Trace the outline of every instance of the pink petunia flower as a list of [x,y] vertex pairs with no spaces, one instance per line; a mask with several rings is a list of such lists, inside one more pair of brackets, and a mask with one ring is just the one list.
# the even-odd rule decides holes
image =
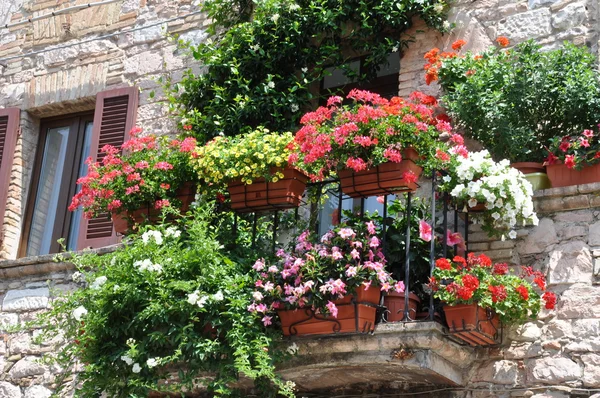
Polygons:
[[432,238],[432,228],[430,224],[423,220],[419,220],[419,238],[427,242],[430,242]]

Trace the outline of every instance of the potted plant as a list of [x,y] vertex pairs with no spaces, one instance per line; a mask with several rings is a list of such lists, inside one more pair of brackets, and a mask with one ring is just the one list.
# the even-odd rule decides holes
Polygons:
[[427,84],[437,80],[444,92],[443,103],[458,127],[462,129],[467,137],[477,140],[487,149],[495,160],[508,159],[516,165],[520,162],[537,162],[539,170],[524,170],[523,173],[540,171],[546,154],[545,146],[551,138],[577,133],[600,121],[600,82],[597,78],[595,58],[585,46],[579,47],[566,42],[562,48],[547,51],[531,40],[507,49],[510,43],[506,37],[498,37],[496,46],[478,54],[471,52],[461,53],[461,49],[467,43],[461,40],[454,43],[450,52],[441,52],[437,48],[427,52],[426,76]]
[[507,325],[522,323],[528,320],[536,318],[543,302],[546,309],[553,309],[556,302],[555,294],[546,290],[545,276],[539,271],[535,271],[530,267],[522,267],[521,275],[515,275],[513,270],[505,263],[492,264],[491,259],[484,254],[476,255],[470,252],[467,258],[456,256],[451,260],[444,258],[438,259],[430,282],[430,287],[435,298],[442,300],[445,304],[444,309],[450,333],[473,345],[487,345],[496,343],[500,322]]
[[290,253],[280,249],[274,262],[263,259],[257,260],[253,267],[256,272],[254,301],[248,310],[262,314],[269,319],[276,313],[280,320],[284,335],[296,335],[325,334],[351,332],[369,332],[374,329],[376,312],[376,307],[379,303],[381,293],[395,290],[399,292],[404,291],[404,284],[393,280],[385,268],[386,260],[378,239],[376,226],[371,221],[350,227],[344,223],[329,231],[317,242],[311,241],[309,232],[305,231],[298,238],[294,248]]
[[83,208],[85,217],[90,218],[111,214],[116,232],[124,233],[134,225],[149,220],[157,220],[161,211],[177,209],[185,213],[195,196],[197,176],[192,166],[191,162],[196,146],[196,139],[189,137],[179,140],[169,138],[165,136],[157,137],[153,135],[142,136],[139,127],[130,132],[131,139],[123,143],[120,149],[108,144],[102,147],[99,161],[92,162],[91,158],[87,159],[87,175],[76,181],[80,188],[72,200],[68,210],[73,211],[79,207]]
[[306,183],[308,179],[305,174],[288,164],[288,159],[293,138],[291,133],[272,133],[262,127],[252,132],[234,137],[218,137],[198,149],[195,167],[199,176],[214,187],[227,186],[231,203],[231,208],[239,212],[261,211],[285,209],[299,206],[305,190]]
[[522,173],[510,166],[508,160],[495,162],[487,151],[479,151],[454,156],[447,169],[447,174],[442,179],[440,190],[449,193],[458,210],[473,212],[474,219],[481,222],[483,230],[491,236],[507,236],[512,239],[516,238],[515,228],[517,224],[530,223],[537,226],[538,219],[534,211],[532,198],[533,194],[531,184],[524,177]]
[[330,97],[326,106],[320,107],[315,111],[307,113],[301,119],[302,128],[295,135],[295,149],[289,161],[308,173],[312,180],[322,180],[335,173],[340,179],[343,192],[352,197],[361,197],[415,190],[416,183],[424,167],[428,171],[437,167],[441,161],[438,157],[447,150],[446,144],[437,141],[441,134],[449,134],[451,127],[449,123],[434,116],[435,98],[416,92],[407,101],[398,97],[387,100],[374,93],[353,89],[345,99],[351,104],[343,105],[344,99],[338,96]]
[[546,162],[547,172],[553,187],[559,187],[589,183],[600,182],[600,141],[598,137],[598,133],[590,129],[585,129],[581,134],[556,137],[552,140],[548,149],[549,153]]

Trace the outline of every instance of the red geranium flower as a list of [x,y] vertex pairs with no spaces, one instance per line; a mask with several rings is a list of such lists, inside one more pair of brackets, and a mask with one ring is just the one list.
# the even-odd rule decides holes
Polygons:
[[497,286],[490,286],[489,289],[492,295],[492,300],[494,303],[504,301],[507,297],[507,293],[506,289],[503,285],[499,285]]

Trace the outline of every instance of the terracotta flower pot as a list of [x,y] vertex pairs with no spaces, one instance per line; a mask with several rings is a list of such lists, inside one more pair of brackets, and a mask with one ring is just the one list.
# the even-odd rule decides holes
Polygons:
[[349,295],[340,300],[334,301],[338,309],[337,318],[327,315],[317,314],[309,308],[292,310],[281,310],[277,311],[279,317],[281,321],[283,332],[285,336],[294,335],[310,335],[359,332],[364,333],[373,331],[375,326],[376,308],[379,302],[380,294],[379,287],[373,286],[368,289],[361,288],[357,290],[356,295]]
[[284,177],[276,182],[266,182],[264,178],[257,179],[250,185],[245,184],[238,180],[229,183],[228,187],[231,203],[231,208],[236,211],[241,213],[248,212],[267,211],[287,209],[299,206],[306,187],[308,178],[305,174],[294,168],[279,169],[283,172]]
[[403,179],[404,172],[412,171],[415,175],[420,176],[423,169],[414,162],[420,157],[417,152],[412,148],[408,148],[403,151],[403,160],[399,163],[390,162],[384,163],[376,167],[358,172],[349,169],[345,169],[338,172],[338,176],[340,180],[341,188],[343,193],[353,198],[374,196],[413,191],[417,189],[418,185],[413,182],[408,182]]
[[[153,204],[148,203],[146,206],[130,212],[112,212],[111,216],[114,228],[117,233],[124,234],[131,232],[131,228],[133,225],[140,224],[147,221],[151,223],[155,223],[159,220],[160,210],[155,209]],[[176,197],[182,204],[179,210],[183,213],[187,212],[190,205],[194,200],[196,192],[196,185],[188,182],[181,186],[176,192]]]
[[600,163],[584,167],[580,170],[571,169],[561,163],[561,164],[546,165],[546,170],[551,184],[553,188],[574,185],[578,185],[590,183],[600,182]]
[[537,162],[517,162],[515,163],[511,163],[511,166],[522,172],[524,175],[535,173],[544,173],[546,169],[546,168],[543,163]]
[[499,331],[500,323],[497,314],[490,312],[476,304],[461,304],[453,306],[444,305],[444,311],[450,333],[473,346],[484,345],[492,345],[497,343],[497,336]]
[[[389,312],[385,314],[388,322],[395,322],[402,321],[404,317],[405,301],[405,293],[389,292],[384,296],[384,304]],[[417,319],[417,308],[420,302],[419,297],[413,293],[409,293],[409,307],[408,314],[411,320]]]

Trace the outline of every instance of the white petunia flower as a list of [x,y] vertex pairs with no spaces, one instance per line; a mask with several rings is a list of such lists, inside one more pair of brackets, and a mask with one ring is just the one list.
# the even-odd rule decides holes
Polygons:
[[90,286],[91,289],[95,290],[99,290],[103,284],[104,285],[107,281],[107,277],[106,276],[103,276],[96,278],[92,284]]
[[269,81],[271,82],[268,82],[267,86],[272,89],[275,88],[275,83],[273,81]]
[[87,315],[88,313],[87,309],[86,309],[82,306],[80,306],[73,310],[72,314],[74,318],[78,321],[81,321],[83,317]]
[[222,291],[218,291],[214,296],[213,294],[213,300],[217,302],[222,301],[224,299],[224,295],[223,295]]
[[192,292],[194,293],[188,295],[187,299],[188,303],[194,305],[198,302],[199,298],[199,293],[198,291]]
[[176,238],[180,237],[181,233],[181,231],[175,227],[168,227],[165,232],[165,236],[171,236],[175,238]]
[[511,239],[515,239],[517,236],[517,232],[513,230],[511,230],[508,234],[509,238]]
[[196,305],[201,308],[205,306],[204,305],[208,299],[208,296],[203,296],[197,301]]
[[141,369],[141,367],[138,363],[134,363],[136,364],[133,364],[132,371],[134,373],[140,373]]
[[150,368],[152,368],[158,365],[158,359],[156,358],[151,358],[147,360],[147,366]]
[[122,355],[124,356],[121,356],[121,360],[123,360],[127,365],[131,366],[133,363],[133,359],[126,355]]

